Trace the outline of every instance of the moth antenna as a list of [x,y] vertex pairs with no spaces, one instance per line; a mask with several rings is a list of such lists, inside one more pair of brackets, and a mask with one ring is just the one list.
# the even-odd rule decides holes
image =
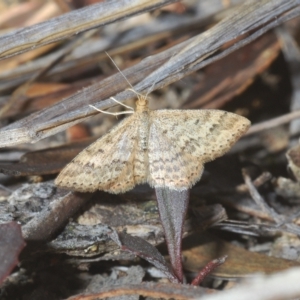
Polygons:
[[[157,81],[156,80],[150,89],[146,96],[145,96],[142,94],[137,92],[124,74],[117,65],[112,58],[107,52],[105,52],[106,54],[110,59],[114,65],[124,78],[131,88],[129,88],[127,89],[133,92],[138,96],[136,97],[140,100],[138,101],[144,101],[144,99],[146,99],[149,93],[153,87],[154,85]],[[118,103],[120,103],[119,101]]]
[[134,88],[127,78],[119,68],[112,58],[108,53],[108,52],[105,51],[106,54],[110,59],[114,65],[121,74],[132,89],[134,90]]
[[127,105],[126,105],[121,102],[117,100],[113,97],[110,97],[110,99],[111,99],[117,103],[131,110],[135,110],[133,108]]
[[127,90],[131,91],[136,94],[138,98],[141,97],[145,97],[143,94],[139,93],[133,89],[129,88]]
[[113,113],[115,112],[109,112],[101,110],[96,107],[92,105],[89,105],[89,106],[97,111],[98,111],[105,114],[112,115],[116,116],[126,114],[133,114],[134,112],[135,111],[130,111],[132,110],[128,111],[119,112]]

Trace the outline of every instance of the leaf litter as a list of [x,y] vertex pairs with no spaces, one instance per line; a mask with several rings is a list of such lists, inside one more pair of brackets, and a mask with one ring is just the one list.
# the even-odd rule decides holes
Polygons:
[[[286,138],[290,131],[285,124],[292,119],[277,119],[296,107],[290,108],[286,91],[296,91],[297,85],[287,79],[291,65],[278,54],[281,47],[274,33],[262,33],[276,24],[271,22],[276,14],[277,24],[297,15],[297,4],[284,6],[282,1],[246,4],[245,8],[233,7],[237,17],[249,5],[249,17],[235,23],[232,34],[242,39],[233,41],[230,34],[224,34],[224,24],[217,30],[206,31],[207,36],[216,40],[225,37],[217,48],[210,48],[196,38],[188,42],[188,38],[197,36],[204,28],[199,25],[200,19],[206,27],[222,17],[217,12],[230,13],[221,0],[213,15],[197,3],[186,4],[186,10],[157,11],[158,15],[149,15],[151,21],[160,22],[163,29],[169,18],[192,18],[198,22],[183,24],[181,32],[174,28],[171,35],[162,29],[163,35],[150,31],[151,42],[145,39],[139,46],[136,39],[127,39],[130,51],[122,44],[115,43],[140,26],[138,17],[129,27],[127,32],[122,31],[122,26],[112,29],[105,25],[102,47],[98,55],[86,53],[87,60],[73,56],[72,64],[63,62],[65,70],[48,71],[31,82],[32,86],[43,82],[54,87],[52,97],[46,98],[38,104],[43,95],[34,98],[24,90],[22,104],[8,115],[2,115],[2,125],[9,125],[1,130],[3,146],[15,147],[2,150],[1,172],[5,174],[1,179],[0,203],[2,224],[14,220],[20,222],[27,245],[21,256],[19,265],[2,285],[2,295],[7,299],[24,295],[29,298],[39,294],[54,299],[73,296],[77,299],[91,299],[100,295],[121,297],[122,293],[139,295],[181,299],[195,299],[207,293],[216,293],[222,298],[221,288],[233,286],[232,291],[239,285],[234,280],[251,276],[256,272],[273,273],[298,265],[297,258],[299,232],[298,228],[297,159],[288,152],[289,168],[293,170],[293,178],[287,173],[285,153],[289,147],[286,142],[297,143],[293,137]],[[271,126],[281,126],[284,136],[265,133],[256,132],[242,139],[225,158],[207,164],[201,179],[190,191],[189,206],[182,225],[183,247],[183,276],[186,283],[191,283],[201,268],[222,255],[228,255],[228,260],[201,283],[202,287],[192,288],[185,284],[166,283],[166,274],[174,274],[172,268],[155,278],[146,262],[137,258],[137,254],[151,262],[159,269],[169,268],[168,257],[158,256],[167,253],[164,243],[164,234],[159,218],[155,192],[146,185],[142,185],[124,194],[112,195],[100,191],[94,194],[76,193],[58,188],[53,183],[54,175],[84,147],[84,143],[70,144],[63,133],[51,135],[83,120],[91,131],[102,136],[111,124],[107,117],[100,114],[88,120],[87,116],[95,115],[95,111],[88,109],[88,104],[95,104],[102,110],[116,104],[108,99],[112,96],[122,102],[131,96],[120,74],[109,76],[115,72],[103,54],[107,48],[138,92],[147,91],[158,75],[150,77],[140,84],[140,79],[146,77],[175,53],[183,51],[182,59],[161,68],[160,78],[151,97],[154,109],[166,107],[173,109],[192,107],[200,109],[205,106],[230,111],[247,117],[254,123],[270,120]],[[84,79],[89,84],[96,81],[105,82],[102,89],[95,85],[59,102],[65,95],[56,85],[64,82],[64,88],[82,87]],[[22,76],[21,69],[13,67],[10,71],[19,72],[19,80],[9,79],[1,94],[4,104],[12,93],[11,89],[28,80]],[[269,299],[275,292],[284,299],[284,295],[300,295],[299,291],[286,289],[277,284],[277,289],[268,289],[269,296],[261,292],[261,299]],[[299,26],[294,18],[280,34],[294,39]],[[132,242],[115,243],[111,237],[113,231],[127,237]],[[10,159],[10,153],[28,152],[18,163]],[[199,45],[204,47],[200,58],[190,55]],[[277,278],[256,276],[257,280],[270,284]],[[242,27],[249,29],[251,22],[257,25],[245,36]],[[104,282],[98,289],[87,288],[94,282]],[[251,45],[256,52],[256,56],[246,56]],[[253,283],[249,280],[247,296],[251,297]],[[105,46],[109,32],[116,37]],[[93,35],[87,40],[99,42],[99,36]],[[45,139],[33,145],[21,143]],[[139,249],[137,240],[142,240],[145,246]],[[39,59],[28,58],[34,66]],[[122,112],[122,107],[114,107],[113,111]],[[291,287],[294,272],[286,274],[291,278]],[[245,64],[236,64],[236,57]],[[293,133],[296,138],[298,133],[293,126]],[[48,284],[60,279],[60,284]],[[227,18],[228,25],[235,20]],[[292,55],[286,49],[283,55]],[[262,176],[266,170],[271,176]],[[63,268],[63,278],[58,275]],[[254,40],[244,48],[240,47]],[[26,115],[34,110],[34,115]],[[230,64],[236,68],[225,67]],[[211,82],[211,73],[215,82]],[[241,171],[244,167],[244,179]]]

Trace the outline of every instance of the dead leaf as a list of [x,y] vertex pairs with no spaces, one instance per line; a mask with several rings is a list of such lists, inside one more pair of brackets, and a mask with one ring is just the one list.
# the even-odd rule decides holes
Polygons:
[[15,222],[11,222],[4,224],[0,224],[0,262],[1,260],[0,269],[0,285],[18,263],[18,257],[20,253],[25,246],[26,245],[22,236],[21,230],[21,226]]
[[277,272],[291,267],[300,266],[298,262],[268,256],[258,253],[248,251],[244,249],[223,241],[216,237],[208,235],[196,236],[194,235],[184,240],[183,247],[184,263],[184,268],[192,272],[197,272],[208,262],[218,257],[229,255],[225,263],[214,270],[212,275],[227,279],[234,279],[252,276],[255,273],[264,273],[268,274]]

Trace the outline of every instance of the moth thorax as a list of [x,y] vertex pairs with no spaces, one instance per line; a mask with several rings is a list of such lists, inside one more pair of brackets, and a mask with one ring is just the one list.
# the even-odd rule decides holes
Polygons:
[[146,97],[140,96],[136,102],[136,111],[141,112],[147,110],[148,110],[148,99],[147,101]]
[[148,149],[149,130],[149,114],[148,110],[144,111],[143,111],[140,116],[141,120],[139,128],[139,145],[140,149],[144,150],[144,151]]

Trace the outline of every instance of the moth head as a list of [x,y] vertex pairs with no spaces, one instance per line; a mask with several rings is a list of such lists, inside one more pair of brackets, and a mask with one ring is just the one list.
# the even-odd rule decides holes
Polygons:
[[136,109],[137,111],[146,110],[144,109],[148,107],[148,102],[147,98],[143,95],[139,94],[138,96],[138,100],[136,102]]
[[149,107],[148,106],[147,94],[146,96],[140,93],[139,93],[133,89],[127,89],[129,90],[134,93],[135,93],[137,98],[136,105],[137,111],[145,110],[145,107]]

